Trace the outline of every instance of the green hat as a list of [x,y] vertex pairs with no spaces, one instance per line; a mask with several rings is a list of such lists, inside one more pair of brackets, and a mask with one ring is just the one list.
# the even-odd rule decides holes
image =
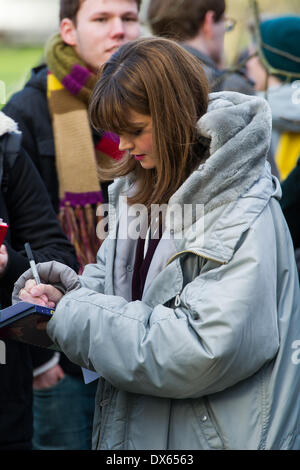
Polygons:
[[[288,72],[300,74],[300,16],[284,16],[264,21],[260,25],[260,31],[263,44],[262,49],[264,55],[268,63],[274,68]],[[286,80],[287,77],[282,75],[275,75],[282,80]],[[296,77],[292,77],[291,80],[300,79],[300,76]]]

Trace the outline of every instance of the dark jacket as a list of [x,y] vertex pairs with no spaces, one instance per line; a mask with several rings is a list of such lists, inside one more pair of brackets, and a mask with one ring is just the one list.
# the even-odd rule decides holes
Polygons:
[[[55,148],[53,130],[47,102],[47,80],[48,68],[44,65],[34,68],[30,79],[23,89],[13,96],[3,109],[3,112],[15,120],[18,124],[19,128],[22,132],[22,145],[32,159],[44,182],[54,208],[55,212],[58,212],[59,206],[59,194],[58,181],[55,160]],[[80,368],[72,363],[61,353],[60,364],[66,373],[75,376],[82,376]],[[102,185],[103,196],[107,201],[107,185]],[[100,139],[99,134],[93,132],[93,138],[95,143]]]
[[212,59],[198,50],[190,46],[183,44],[181,44],[185,49],[199,59],[202,63],[209,82],[211,92],[217,92],[225,90],[228,91],[234,91],[249,95],[254,95],[255,93],[253,83],[246,77],[242,73],[234,73],[226,69],[220,70],[216,65]]
[[[15,150],[20,144],[21,136],[17,134],[5,134],[0,139],[0,178],[1,182],[0,203],[0,215],[10,226],[4,242],[8,250],[9,260],[4,274],[0,279],[0,295],[1,309],[11,305],[11,295],[14,283],[23,272],[29,268],[29,264],[25,254],[24,243],[29,241],[36,261],[41,262],[55,259],[77,269],[77,263],[74,249],[63,234],[54,211],[51,206],[48,195],[36,169],[22,148],[16,155]],[[30,347],[24,344],[4,339],[6,348],[6,364],[0,365],[0,449],[29,448],[31,444],[32,432],[32,391],[33,367],[47,361],[53,356],[53,352],[39,348],[37,357]]]
[[282,191],[282,197],[280,203],[288,225],[290,230],[295,250],[300,248],[300,160],[299,158],[297,165],[291,172],[287,178],[281,183]]
[[295,251],[295,256],[298,270],[299,278],[300,280],[300,209],[300,157],[297,163],[297,165],[291,172],[285,180],[281,183],[282,191],[282,197],[280,201],[281,206],[290,231]]

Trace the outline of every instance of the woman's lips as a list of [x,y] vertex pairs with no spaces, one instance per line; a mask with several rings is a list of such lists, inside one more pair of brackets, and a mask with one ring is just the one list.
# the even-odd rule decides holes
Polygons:
[[145,156],[145,154],[141,154],[139,155],[133,155],[133,158],[136,160],[142,160]]

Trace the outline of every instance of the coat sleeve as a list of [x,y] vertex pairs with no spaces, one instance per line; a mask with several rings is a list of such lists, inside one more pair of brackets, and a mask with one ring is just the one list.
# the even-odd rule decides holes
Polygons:
[[8,247],[9,261],[2,283],[6,285],[12,284],[29,266],[24,247],[24,243],[30,242],[34,257],[37,263],[54,260],[64,263],[76,270],[78,265],[74,248],[69,242],[63,233],[55,213],[51,205],[48,195],[37,171],[25,151],[21,150],[13,166],[10,171],[8,182],[8,190],[5,198],[10,221],[11,246]]
[[38,167],[39,162],[37,144],[35,141],[34,134],[32,130],[34,127],[34,123],[30,113],[26,111],[31,109],[28,103],[28,96],[25,97],[25,101],[21,99],[20,93],[16,94],[16,98],[14,97],[6,104],[2,110],[5,114],[12,118],[18,125],[19,129],[22,133],[22,145],[25,150],[34,162],[36,167]]
[[111,240],[105,239],[97,253],[96,264],[89,264],[85,266],[82,276],[79,276],[81,286],[100,293],[104,293],[105,289],[105,259],[107,247]]
[[270,273],[276,272],[276,252],[268,249],[269,240],[267,236],[258,242],[256,232],[264,227],[256,227],[248,231],[228,265],[208,262],[199,276],[185,286],[181,294],[181,304],[173,309],[160,304],[152,308],[142,301],[128,302],[121,297],[104,295],[84,287],[65,296],[59,304],[55,314],[48,324],[47,332],[70,359],[81,366],[95,370],[117,388],[131,392],[171,398],[195,398],[221,391],[254,374],[268,361],[275,357],[279,344],[277,324],[276,283]]
[[6,114],[17,122],[19,129],[22,133],[22,145],[37,169],[45,185],[53,206],[56,213],[59,211],[58,182],[55,160],[55,146],[51,120],[48,107],[47,94],[47,67],[41,66],[39,71],[35,70],[30,80],[23,89],[14,94],[2,110]]

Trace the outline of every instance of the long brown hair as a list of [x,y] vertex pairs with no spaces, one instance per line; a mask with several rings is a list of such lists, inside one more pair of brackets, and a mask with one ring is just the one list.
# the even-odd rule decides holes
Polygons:
[[134,172],[138,187],[137,191],[133,197],[129,199],[129,203],[139,203],[147,205],[166,203],[173,194],[199,164],[204,157],[204,151],[199,140],[196,128],[197,121],[207,111],[208,101],[208,86],[205,74],[199,61],[180,46],[171,40],[159,38],[142,38],[122,46],[101,69],[100,76],[92,95],[89,110],[90,119],[93,126],[98,130],[110,131],[118,135],[135,132],[134,126],[129,122],[130,111],[133,110],[140,114],[151,116],[152,120],[153,151],[157,164],[156,169],[144,170],[141,165],[128,155],[124,156],[121,161],[114,163],[109,171],[100,168],[101,180],[107,180]]

